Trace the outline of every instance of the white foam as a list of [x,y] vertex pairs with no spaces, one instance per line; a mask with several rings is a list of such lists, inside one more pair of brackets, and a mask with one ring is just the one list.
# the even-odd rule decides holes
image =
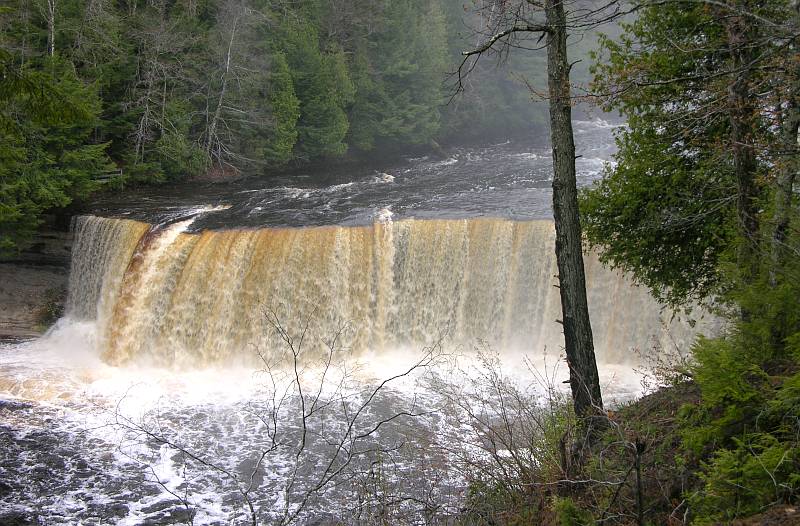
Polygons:
[[292,199],[307,198],[311,196],[311,191],[306,189],[301,188],[289,187],[284,187],[276,189],[283,193],[288,197]]
[[322,190],[325,193],[334,193],[351,187],[356,183],[352,182],[348,182],[350,183],[345,183],[334,185],[327,187]]
[[[136,426],[158,423],[155,430],[198,455],[231,470],[257,457],[266,436],[263,425],[254,415],[260,408],[269,407],[269,389],[263,388],[268,377],[254,369],[218,368],[187,372],[141,367],[113,367],[103,364],[93,352],[92,323],[63,321],[45,337],[29,344],[6,346],[0,354],[0,377],[13,370],[17,377],[61,386],[54,390],[71,392],[72,396],[52,398],[40,390],[41,402],[35,412],[56,409],[58,416],[44,419],[58,432],[74,438],[76,444],[87,444],[86,458],[113,454],[113,464],[103,468],[111,480],[129,480],[138,473],[152,486],[146,493],[103,493],[110,490],[94,482],[89,485],[78,475],[64,472],[69,488],[55,504],[36,510],[43,516],[65,510],[80,510],[88,493],[96,504],[124,501],[129,511],[116,524],[133,525],[153,517],[153,508],[181,509],[174,495],[182,497],[196,513],[194,525],[226,523],[244,512],[242,507],[225,500],[225,495],[236,494],[236,482],[193,461],[185,464],[175,447],[142,437]],[[323,399],[341,388],[354,403],[383,380],[397,377],[388,384],[389,402],[435,413],[414,419],[414,432],[455,441],[480,456],[473,430],[439,412],[439,396],[428,388],[429,375],[435,373],[451,382],[467,386],[484,373],[483,362],[471,355],[452,355],[446,344],[431,365],[404,374],[428,356],[422,349],[404,348],[364,354],[335,363],[331,370],[309,365],[301,370],[306,393],[314,393],[324,371],[327,382],[320,394]],[[564,392],[566,368],[558,356],[542,354],[532,357],[510,354],[496,362],[499,371],[529,394],[543,393],[553,384]],[[286,448],[274,451],[264,458],[263,481],[254,494],[264,518],[280,509],[295,461]],[[628,392],[633,384],[631,368],[600,366],[607,392]],[[403,485],[405,478],[424,477],[425,458],[399,456],[391,483]],[[453,499],[467,485],[456,472],[439,474],[454,488]],[[275,371],[276,391],[282,393],[294,378],[290,371]],[[281,413],[280,426],[292,425],[288,404]],[[322,496],[315,505],[335,513],[337,509]],[[366,414],[367,429],[380,412]],[[312,451],[304,462],[314,464],[317,453]],[[19,426],[35,425],[28,419],[22,419]],[[441,450],[429,449],[424,454],[443,454]],[[115,425],[121,417],[130,427]],[[327,422],[330,431],[341,422]],[[37,391],[31,389],[29,399],[36,399]]]
[[373,178],[372,182],[380,184],[391,183],[395,181],[395,177],[393,175],[383,172],[378,172],[378,174]]
[[190,212],[198,214],[211,213],[230,209],[233,206],[229,204],[222,204],[218,205],[201,205],[197,207],[190,209]]
[[382,208],[375,213],[374,217],[374,221],[378,223],[390,223],[393,217],[393,213],[390,208]]
[[433,168],[434,167],[440,167],[453,165],[458,163],[459,161],[457,158],[453,157],[449,157],[449,158],[436,162],[432,163]]

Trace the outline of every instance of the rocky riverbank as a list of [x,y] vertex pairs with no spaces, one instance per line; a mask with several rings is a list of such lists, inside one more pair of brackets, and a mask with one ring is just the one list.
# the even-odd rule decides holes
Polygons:
[[0,260],[0,340],[19,340],[35,337],[43,333],[60,316],[66,294],[72,237],[69,231],[69,219],[61,216],[49,218],[37,235],[32,244],[19,253]]

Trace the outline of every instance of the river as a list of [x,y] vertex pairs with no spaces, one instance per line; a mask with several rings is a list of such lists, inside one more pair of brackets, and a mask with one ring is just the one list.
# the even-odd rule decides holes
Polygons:
[[[0,496],[0,519],[25,524],[247,524],[251,522],[317,524],[366,523],[383,515],[410,523],[443,522],[459,509],[472,478],[463,460],[484,455],[486,443],[470,429],[458,402],[478,395],[487,371],[497,372],[528,400],[545,400],[551,387],[563,392],[566,369],[562,359],[550,205],[550,151],[507,143],[483,148],[455,149],[447,159],[413,158],[374,169],[341,169],[267,179],[251,178],[226,184],[185,184],[139,190],[96,200],[87,214],[76,219],[66,314],[45,336],[29,342],[0,344]],[[587,260],[587,283],[604,392],[608,402],[630,399],[642,390],[635,368],[640,356],[689,341],[698,330],[671,316],[624,276],[603,267],[590,253]],[[611,123],[597,120],[576,122],[579,185],[585,186],[600,177],[614,150]]]

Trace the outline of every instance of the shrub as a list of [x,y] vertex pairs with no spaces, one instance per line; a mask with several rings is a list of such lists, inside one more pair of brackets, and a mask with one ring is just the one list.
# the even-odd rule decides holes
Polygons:
[[769,505],[791,501],[800,488],[800,450],[796,443],[784,442],[769,433],[752,433],[740,439],[734,439],[735,447],[717,451],[709,462],[704,463],[701,478],[703,483],[702,490],[694,494],[690,500],[699,524],[708,524],[756,513]]
[[588,511],[580,509],[573,500],[567,497],[561,498],[558,497],[554,499],[554,509],[558,526],[588,526],[594,522],[592,516]]

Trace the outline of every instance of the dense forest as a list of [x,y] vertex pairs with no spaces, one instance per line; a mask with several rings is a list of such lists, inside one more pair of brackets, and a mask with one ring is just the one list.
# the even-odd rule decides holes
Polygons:
[[0,8],[0,111],[2,199],[0,238],[6,250],[30,234],[42,210],[62,206],[98,187],[100,180],[117,185],[169,181],[201,175],[266,174],[285,167],[322,160],[384,155],[455,142],[502,140],[515,136],[531,137],[543,121],[542,105],[533,104],[522,79],[534,82],[542,78],[540,55],[515,53],[501,67],[489,60],[476,65],[459,97],[452,77],[480,19],[460,0],[419,0],[360,2],[352,0],[153,0],[13,0]]

